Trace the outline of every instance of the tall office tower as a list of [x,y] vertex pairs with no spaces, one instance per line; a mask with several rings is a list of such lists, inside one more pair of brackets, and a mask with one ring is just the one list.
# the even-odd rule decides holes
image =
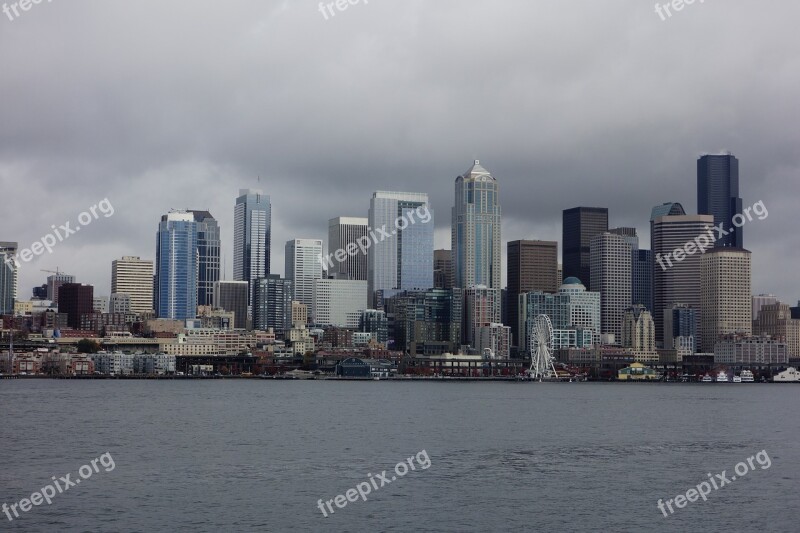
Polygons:
[[57,273],[58,274],[51,275],[47,277],[47,299],[51,301],[54,306],[58,305],[59,295],[59,290],[62,285],[69,283],[75,283],[75,277],[72,275]]
[[233,266],[234,281],[248,281],[248,298],[252,298],[252,289],[255,279],[268,276],[271,272],[270,268],[271,248],[271,199],[260,190],[240,189],[234,209],[234,249]]
[[779,303],[779,299],[774,295],[761,294],[752,296],[752,313],[754,321],[758,320],[761,309],[766,305],[770,305]]
[[368,309],[363,311],[359,323],[359,332],[371,333],[373,339],[379,343],[385,345],[388,339],[388,318],[385,311],[380,310]]
[[322,279],[322,264],[320,260],[323,250],[323,241],[316,239],[295,239],[287,242],[285,248],[285,277],[293,282],[294,300],[304,304],[313,312],[313,294],[314,280]]
[[367,281],[340,279],[319,279],[314,281],[313,288],[313,308],[312,313],[315,325],[328,326],[335,326],[353,329],[358,328],[362,312],[367,309]]
[[736,216],[742,217],[742,200],[739,196],[739,161],[731,153],[720,155],[705,155],[699,158],[697,164],[697,182],[698,214],[714,216],[714,226],[719,226],[730,233],[726,236],[724,235],[714,243],[714,247],[728,247],[743,248],[743,228],[738,227],[734,224]]
[[664,316],[664,348],[668,350],[677,350],[680,356],[688,355],[692,355],[698,351],[699,346],[697,345],[698,333],[698,321],[696,309],[685,304],[675,303],[669,309],[665,309]]
[[377,191],[371,199],[369,211],[369,229],[377,235],[381,229],[391,235],[373,242],[368,252],[368,293],[371,307],[378,308],[375,291],[382,291],[383,296],[387,297],[398,291],[431,289],[433,285],[434,222],[432,210],[429,205],[427,194]]
[[625,237],[606,232],[592,238],[590,245],[590,276],[592,289],[601,293],[601,334],[614,335],[614,343],[618,344],[621,340],[622,326],[626,309],[631,306],[632,298],[631,290],[632,286],[632,252],[631,245]]
[[465,289],[465,319],[462,342],[476,348],[479,343],[479,328],[500,322],[501,310],[501,290],[487,287],[482,284]]
[[779,302],[765,304],[761,307],[759,315],[753,322],[753,335],[758,336],[769,336],[776,339],[781,338],[785,339],[788,346],[788,350],[789,356],[793,358],[800,357],[800,320],[792,318],[790,305]]
[[130,311],[134,313],[148,313],[153,311],[153,261],[140,259],[140,257],[126,256],[112,262],[112,294],[126,294],[130,296]]
[[18,247],[17,243],[13,242],[0,242],[0,315],[13,313],[15,303],[17,298],[18,280],[18,269],[15,261],[15,257]]
[[622,336],[622,347],[630,349],[634,355],[634,359],[638,362],[656,362],[660,359],[656,350],[654,324],[651,313],[642,305],[634,305],[626,309],[623,321]]
[[308,306],[300,302],[293,300],[291,303],[291,322],[293,327],[298,327],[299,324],[305,327],[308,321]]
[[218,281],[214,283],[213,300],[213,308],[220,309],[234,313],[234,329],[247,329],[248,309],[248,292],[250,284],[246,281]]
[[208,211],[190,211],[194,217],[197,227],[198,274],[197,283],[197,306],[213,306],[214,283],[220,280],[220,256],[221,252],[220,229],[218,223]]
[[479,285],[494,289],[501,289],[501,257],[502,253],[501,228],[501,211],[497,181],[476,159],[473,166],[455,180],[455,204],[452,210],[451,238],[454,272],[454,286],[464,289]]
[[389,318],[390,342],[393,350],[402,351],[410,355],[437,355],[445,353],[458,353],[461,342],[461,330],[463,318],[463,291],[457,288],[448,290],[434,289],[423,291],[405,291],[388,298],[386,302],[387,314]]
[[[252,301],[253,327],[258,330],[265,331],[271,327],[277,334],[282,334],[292,329],[293,320],[292,313],[293,288],[290,280],[283,279],[278,275],[270,275],[264,278],[259,278],[254,281]],[[301,323],[307,323],[304,318]]]
[[521,347],[518,343],[521,338],[521,333],[519,329],[519,295],[529,292],[540,291],[547,293],[556,293],[561,283],[558,273],[558,243],[554,241],[518,240],[507,243],[507,303],[506,307],[507,323],[511,328],[512,346]]
[[631,287],[632,301],[633,305],[642,305],[652,313],[652,252],[649,250],[643,250],[639,248],[639,238],[635,228],[622,227],[609,230],[610,233],[622,236],[632,246],[631,263],[632,283]]
[[701,324],[702,352],[713,353],[715,344],[720,336],[728,334],[741,334],[749,336],[752,332],[751,264],[751,253],[746,250],[728,247],[709,250],[701,258]]
[[338,261],[335,256],[336,252],[340,250],[349,251],[358,244],[368,237],[368,228],[369,222],[367,218],[344,217],[339,217],[329,220],[328,245],[328,252],[335,255],[331,260],[333,267],[328,263],[328,274],[347,274],[351,280],[367,281],[367,254],[358,249],[354,255],[346,254],[343,261]]
[[178,320],[196,318],[198,303],[198,279],[199,265],[198,242],[198,225],[192,212],[182,211],[174,211],[162,216],[157,236],[156,264],[154,281],[155,285],[155,309],[157,317]]
[[698,322],[698,336],[695,340],[700,347],[702,339],[699,325],[701,318],[701,278],[700,265],[701,253],[688,254],[684,252],[688,243],[694,243],[694,239],[703,235],[708,236],[706,227],[713,225],[713,217],[709,215],[686,215],[680,203],[667,203],[654,208],[651,217],[651,238],[653,258],[653,316],[656,328],[656,345],[663,348],[665,339],[664,330],[664,312],[677,303],[687,304],[695,309]]
[[573,277],[577,278],[591,290],[597,290],[591,285],[590,264],[590,251],[591,239],[598,235],[608,231],[608,208],[576,207],[563,211],[562,242],[563,278]]
[[452,251],[446,249],[434,250],[434,288],[445,289],[449,289],[453,287],[453,268]]
[[74,329],[80,329],[81,319],[81,315],[93,313],[93,286],[74,283],[67,283],[62,285],[59,290],[59,295],[58,312],[66,314],[68,327]]

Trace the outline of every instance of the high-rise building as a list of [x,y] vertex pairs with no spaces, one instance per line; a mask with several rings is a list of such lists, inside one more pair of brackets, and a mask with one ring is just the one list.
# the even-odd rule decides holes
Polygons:
[[601,293],[601,332],[605,335],[614,335],[614,344],[620,343],[624,316],[632,301],[632,251],[630,242],[622,236],[606,232],[592,238],[590,245],[590,276],[592,289]]
[[[291,280],[283,279],[278,275],[269,275],[269,276],[255,280],[253,287],[252,307],[254,329],[265,331],[271,327],[275,332],[282,334],[292,329],[293,321],[293,289]],[[307,321],[307,317],[303,317],[301,321],[304,326]]]
[[328,326],[335,326],[353,329],[358,328],[363,311],[367,309],[367,281],[340,279],[319,279],[314,281],[313,290],[313,306],[312,313],[315,325]]
[[313,311],[313,301],[314,281],[322,278],[322,264],[320,260],[323,250],[323,241],[316,239],[294,239],[286,242],[285,253],[285,277],[293,282],[294,300],[304,304]]
[[368,218],[346,217],[338,217],[329,220],[328,243],[329,256],[334,254],[331,260],[333,266],[328,265],[329,274],[345,274],[352,280],[367,281],[367,254],[359,248],[354,255],[345,254],[343,261],[338,261],[335,257],[336,252],[340,250],[348,251],[348,245],[351,249],[368,238],[368,230],[369,222]]
[[153,261],[140,259],[140,257],[126,256],[112,262],[112,294],[127,294],[130,298],[130,312],[137,313],[148,313],[153,311]]
[[57,273],[47,277],[47,299],[51,301],[54,306],[58,305],[59,295],[59,290],[62,285],[69,283],[75,283],[75,276],[61,273]]
[[497,180],[476,159],[473,166],[462,175],[457,177],[455,183],[455,202],[452,212],[451,238],[454,272],[454,286],[464,289],[479,285],[494,289],[501,289],[501,258],[502,252],[501,229],[501,210]]
[[178,320],[192,319],[196,317],[198,302],[198,280],[199,264],[198,241],[198,225],[192,212],[182,211],[174,211],[162,216],[157,235],[156,268],[155,273],[155,309],[157,317]]
[[636,362],[657,362],[659,359],[655,344],[655,337],[654,324],[651,313],[642,305],[634,305],[625,310],[622,332],[622,347],[630,349],[634,356]]
[[729,247],[708,250],[701,258],[701,291],[702,295],[701,306],[701,348],[704,353],[714,352],[714,345],[721,336],[731,334],[752,335],[751,260],[751,253],[746,250]]
[[464,333],[462,340],[463,344],[468,344],[476,348],[479,343],[479,331],[481,327],[488,326],[495,323],[500,323],[501,309],[501,290],[487,287],[482,284],[465,289],[465,320],[463,329]]
[[291,305],[291,318],[292,326],[296,328],[300,325],[304,328],[308,321],[308,306],[300,302],[292,300]]
[[759,295],[754,295],[752,298],[752,313],[754,321],[758,319],[760,311],[765,305],[775,304],[779,303],[779,299],[774,295],[761,294]]
[[563,211],[562,240],[563,278],[574,277],[586,284],[589,290],[597,290],[591,285],[590,264],[590,253],[591,239],[598,235],[608,231],[608,209],[593,207],[577,207]]
[[264,195],[262,190],[246,189],[240,189],[234,209],[234,247],[233,268],[234,280],[248,282],[248,298],[252,298],[252,288],[255,280],[270,275],[271,243],[271,205],[270,196]]
[[18,282],[18,269],[15,261],[15,257],[18,247],[17,243],[13,242],[0,242],[0,315],[13,313],[15,303],[17,298]]
[[454,275],[453,268],[452,251],[445,249],[434,250],[434,288],[445,289],[451,289],[454,285],[453,277]]
[[250,284],[246,281],[218,281],[214,284],[213,303],[213,308],[220,309],[234,313],[234,329],[247,329],[248,313],[248,292]]
[[[410,290],[425,290],[433,287],[434,221],[427,194],[398,192],[376,191],[371,199],[369,211],[369,228],[374,234],[382,230],[391,235],[372,243],[368,251],[368,294],[371,306],[375,308],[380,308],[376,292],[381,291],[382,297],[387,297],[399,291]],[[424,218],[416,215],[420,213],[429,213]]]
[[521,337],[519,327],[519,295],[529,292],[540,291],[547,293],[556,293],[561,283],[558,272],[558,243],[554,241],[524,240],[518,240],[507,243],[507,321],[511,328],[512,346],[519,347],[518,343]]
[[197,252],[198,256],[197,297],[197,305],[208,306],[213,305],[214,284],[220,280],[221,250],[220,229],[218,223],[208,211],[189,211],[193,214],[197,227]]
[[714,243],[714,247],[728,247],[743,248],[743,228],[739,227],[742,223],[736,223],[735,217],[742,217],[742,200],[739,196],[739,161],[731,153],[719,155],[704,155],[697,160],[697,184],[698,214],[714,216],[714,225],[726,230],[730,235],[723,235]]
[[696,310],[688,305],[679,303],[675,303],[668,309],[664,309],[664,348],[668,350],[677,350],[679,356],[692,355],[697,352],[699,347],[697,344],[699,323]]
[[698,336],[695,340],[699,347],[702,343],[702,334],[699,326],[701,318],[701,253],[685,254],[685,247],[701,235],[708,235],[708,229],[713,223],[713,217],[709,215],[686,215],[680,203],[667,203],[654,208],[651,217],[651,238],[653,258],[653,318],[655,323],[657,346],[663,347],[665,339],[664,330],[664,314],[666,309],[671,309],[673,304],[680,303],[688,305],[695,309],[695,316],[698,321]]
[[80,329],[81,320],[81,316],[85,314],[92,314],[94,302],[93,286],[74,283],[68,283],[61,285],[59,291],[58,313],[63,313],[67,315],[67,326],[73,329]]
[[411,355],[437,355],[445,353],[457,353],[460,347],[463,307],[463,291],[457,288],[449,290],[433,289],[425,291],[405,291],[388,298],[385,302],[389,319],[390,341],[391,349],[402,351]]
[[633,304],[642,305],[652,313],[652,251],[640,249],[639,244],[639,238],[635,228],[623,227],[609,230],[609,232],[624,237],[626,241],[630,244],[632,249],[631,264],[631,272],[632,282],[631,291]]
[[368,309],[362,312],[359,324],[359,331],[371,334],[372,338],[381,344],[386,344],[388,339],[388,318],[385,311],[380,310]]
[[767,303],[762,306],[758,315],[753,322],[753,335],[758,336],[768,336],[775,339],[783,339],[787,342],[789,356],[793,358],[800,357],[800,320],[792,318],[790,305],[779,302]]
[[478,352],[497,359],[508,359],[510,356],[511,328],[500,323],[493,323],[479,328],[476,334],[476,343],[475,347]]

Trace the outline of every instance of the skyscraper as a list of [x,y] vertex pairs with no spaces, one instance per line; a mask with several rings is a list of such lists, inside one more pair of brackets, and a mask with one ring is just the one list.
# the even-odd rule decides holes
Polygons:
[[153,261],[140,259],[140,257],[126,256],[112,262],[112,294],[127,294],[130,298],[130,311],[134,313],[145,313],[153,311]]
[[[282,334],[292,328],[292,311],[293,289],[291,280],[282,279],[279,275],[269,275],[269,276],[255,280],[253,288],[253,328],[264,331],[270,328],[274,329],[276,333]],[[305,325],[305,319],[301,322]]]
[[14,305],[17,297],[18,281],[18,269],[14,260],[18,247],[17,243],[13,242],[0,242],[0,315],[13,313],[14,309]]
[[564,278],[575,277],[588,287],[590,291],[598,290],[591,286],[590,263],[590,251],[591,239],[597,235],[608,231],[608,209],[593,207],[576,207],[563,211],[562,238],[563,270],[562,274]]
[[453,270],[452,251],[447,249],[434,250],[434,287],[441,289],[449,289],[453,287],[453,277],[454,273]]
[[220,254],[221,248],[220,229],[216,220],[208,211],[189,211],[193,214],[197,227],[197,251],[198,255],[197,300],[197,305],[208,306],[213,305],[214,285],[220,278]]
[[58,304],[59,296],[59,290],[62,285],[75,282],[75,276],[61,273],[57,273],[47,277],[47,299],[51,301],[54,306]]
[[249,283],[246,281],[219,281],[214,284],[213,307],[219,309],[234,313],[234,329],[247,329],[248,309],[248,297]]
[[319,279],[314,281],[313,310],[314,323],[323,326],[335,326],[354,329],[358,328],[362,313],[367,309],[367,281],[340,279]]
[[511,328],[512,346],[520,347],[519,343],[521,336],[519,328],[519,294],[535,291],[541,291],[547,293],[556,293],[562,281],[558,279],[558,243],[554,241],[519,240],[508,242],[507,247],[507,308],[508,324]]
[[494,289],[481,285],[465,288],[465,318],[462,342],[473,347],[479,346],[479,338],[480,328],[493,324],[500,323],[501,309],[501,296],[500,289]]
[[155,282],[155,309],[158,318],[167,318],[177,320],[183,320],[196,317],[198,302],[198,279],[199,265],[198,242],[198,224],[193,213],[185,211],[174,211],[162,216],[157,235]]
[[93,307],[94,301],[93,286],[74,283],[67,283],[60,286],[59,295],[58,312],[63,313],[67,315],[67,325],[73,329],[80,329],[81,320],[81,316],[85,314],[90,314],[94,311]]
[[[382,291],[385,298],[398,291],[431,289],[433,284],[434,226],[433,212],[430,208],[427,194],[398,192],[376,191],[371,199],[369,211],[369,229],[374,233],[384,230],[391,235],[372,243],[368,251],[368,294],[371,306],[377,308],[375,296],[375,291]],[[429,213],[425,223],[417,213]],[[398,225],[405,225],[404,221],[414,220],[401,229]]]
[[733,224],[735,215],[742,216],[742,200],[739,196],[739,161],[731,153],[719,155],[705,155],[699,158],[697,164],[697,186],[698,214],[714,216],[714,224],[729,232],[729,235],[723,235],[714,243],[714,247],[743,247],[743,229]]
[[[330,220],[329,219],[328,248],[329,254],[342,250],[346,250],[348,245],[355,245],[362,239],[367,237],[369,222],[367,218],[345,217],[338,217]],[[351,280],[367,281],[367,253],[362,253],[360,248],[354,256],[347,255],[343,261],[333,260],[333,268],[329,268],[329,274],[347,274]]]
[[592,238],[590,246],[590,277],[593,290],[601,293],[601,330],[603,334],[614,334],[616,345],[622,341],[622,327],[626,309],[631,306],[632,296],[631,292],[632,282],[632,251],[630,242],[623,236],[606,232]]
[[271,199],[260,190],[246,189],[241,189],[234,208],[234,249],[233,266],[234,281],[248,281],[248,298],[252,298],[252,287],[255,279],[265,277],[270,274],[271,241]]
[[635,228],[622,227],[609,230],[609,232],[618,235],[623,236],[632,247],[631,262],[632,286],[631,285],[632,303],[635,305],[642,305],[652,313],[652,254],[651,250],[644,250],[639,248],[639,238]]
[[285,253],[285,274],[287,279],[293,282],[294,299],[306,305],[309,309],[313,309],[313,296],[314,280],[322,279],[322,264],[320,260],[323,250],[323,241],[316,239],[294,239],[286,242]]
[[728,247],[709,250],[701,258],[701,291],[702,295],[701,306],[701,350],[706,353],[713,353],[715,344],[720,336],[730,334],[752,335],[751,254],[748,250]]
[[455,202],[452,213],[451,242],[452,246],[455,286],[464,289],[480,285],[493,289],[501,289],[501,257],[502,253],[501,230],[501,210],[497,180],[476,159],[473,166],[462,175],[457,177],[455,183]]
[[[680,203],[668,203],[654,208],[651,217],[651,236],[653,259],[653,317],[655,324],[657,346],[663,347],[664,339],[664,312],[676,303],[686,304],[695,309],[698,322],[698,338],[694,340],[700,346],[701,336],[699,325],[701,317],[701,271],[700,267],[701,253],[685,254],[685,246],[701,235],[708,235],[706,228],[713,224],[713,217],[708,215],[686,215]],[[677,250],[678,254],[679,261],[675,256]]]

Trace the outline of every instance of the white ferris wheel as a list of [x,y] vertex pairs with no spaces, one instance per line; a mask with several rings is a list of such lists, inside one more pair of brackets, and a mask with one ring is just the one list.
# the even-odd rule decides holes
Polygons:
[[557,377],[557,373],[554,365],[554,346],[553,342],[554,336],[552,324],[549,316],[542,314],[537,316],[534,320],[530,337],[531,365],[529,370],[529,374],[532,379],[548,379]]

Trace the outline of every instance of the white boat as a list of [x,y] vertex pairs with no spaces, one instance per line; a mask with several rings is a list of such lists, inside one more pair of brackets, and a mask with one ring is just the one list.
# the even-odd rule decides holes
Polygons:
[[742,377],[738,376],[735,375],[733,378],[733,383],[742,383]]
[[752,383],[755,381],[754,378],[752,371],[748,370],[743,370],[741,373],[741,381],[744,383]]
[[719,383],[725,383],[729,382],[729,379],[726,371],[720,370],[716,377],[716,382]]
[[709,383],[713,382],[713,380],[711,376],[707,374],[702,377],[701,382],[705,383]]
[[773,382],[800,382],[800,373],[797,369],[793,367],[789,367],[784,371],[777,374],[773,376]]

